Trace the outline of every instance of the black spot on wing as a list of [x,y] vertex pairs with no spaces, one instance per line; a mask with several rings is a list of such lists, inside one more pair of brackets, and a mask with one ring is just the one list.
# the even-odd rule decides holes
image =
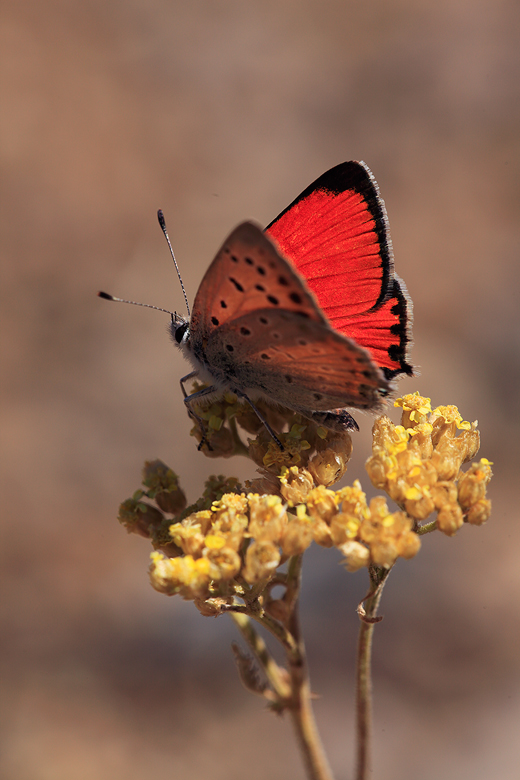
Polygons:
[[239,292],[244,292],[244,289],[240,282],[233,277],[229,277],[229,279],[235,287]]
[[388,350],[388,353],[391,360],[399,363],[403,356],[402,351],[401,345],[397,344],[395,345],[391,345]]

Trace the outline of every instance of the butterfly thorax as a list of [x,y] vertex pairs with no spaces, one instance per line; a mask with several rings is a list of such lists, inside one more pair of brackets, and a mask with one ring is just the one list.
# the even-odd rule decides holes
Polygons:
[[175,314],[170,323],[169,328],[171,337],[176,346],[180,349],[186,359],[191,363],[199,381],[216,386],[220,388],[230,388],[229,378],[224,371],[219,371],[212,368],[204,353],[203,343],[199,343],[199,340],[192,338],[190,321],[184,318],[179,315]]

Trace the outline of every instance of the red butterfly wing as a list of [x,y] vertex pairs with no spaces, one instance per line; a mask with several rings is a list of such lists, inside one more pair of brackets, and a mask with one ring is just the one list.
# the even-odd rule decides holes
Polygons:
[[266,229],[286,257],[290,259],[305,280],[334,328],[369,351],[388,379],[402,373],[413,375],[413,367],[407,362],[411,338],[412,304],[404,284],[394,273],[392,249],[385,207],[373,175],[364,163],[346,162],[333,168],[321,176],[299,195]]

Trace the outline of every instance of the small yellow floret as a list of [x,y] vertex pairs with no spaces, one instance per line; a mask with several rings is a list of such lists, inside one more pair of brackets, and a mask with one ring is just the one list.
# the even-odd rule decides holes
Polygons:
[[218,550],[222,548],[226,545],[226,539],[222,536],[217,536],[212,534],[208,534],[205,538],[205,548],[212,550]]
[[401,398],[396,399],[393,406],[403,408],[403,411],[414,412],[418,412],[419,415],[428,415],[431,411],[431,399],[429,398],[420,396],[419,392],[415,391],[414,393],[405,395]]

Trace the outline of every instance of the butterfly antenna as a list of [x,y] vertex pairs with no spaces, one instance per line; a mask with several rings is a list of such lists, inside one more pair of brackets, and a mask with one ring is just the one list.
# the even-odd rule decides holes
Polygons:
[[180,272],[177,263],[170,240],[167,231],[163,212],[160,208],[157,213],[158,219],[160,225],[167,242],[178,276],[184,297],[188,313],[188,317],[191,317],[191,314],[187,296]]
[[98,291],[98,296],[104,299],[119,302],[140,306],[153,309],[164,312],[170,314],[173,319],[177,317],[176,313],[172,313],[172,312],[163,308],[152,305],[119,298],[102,291]]

